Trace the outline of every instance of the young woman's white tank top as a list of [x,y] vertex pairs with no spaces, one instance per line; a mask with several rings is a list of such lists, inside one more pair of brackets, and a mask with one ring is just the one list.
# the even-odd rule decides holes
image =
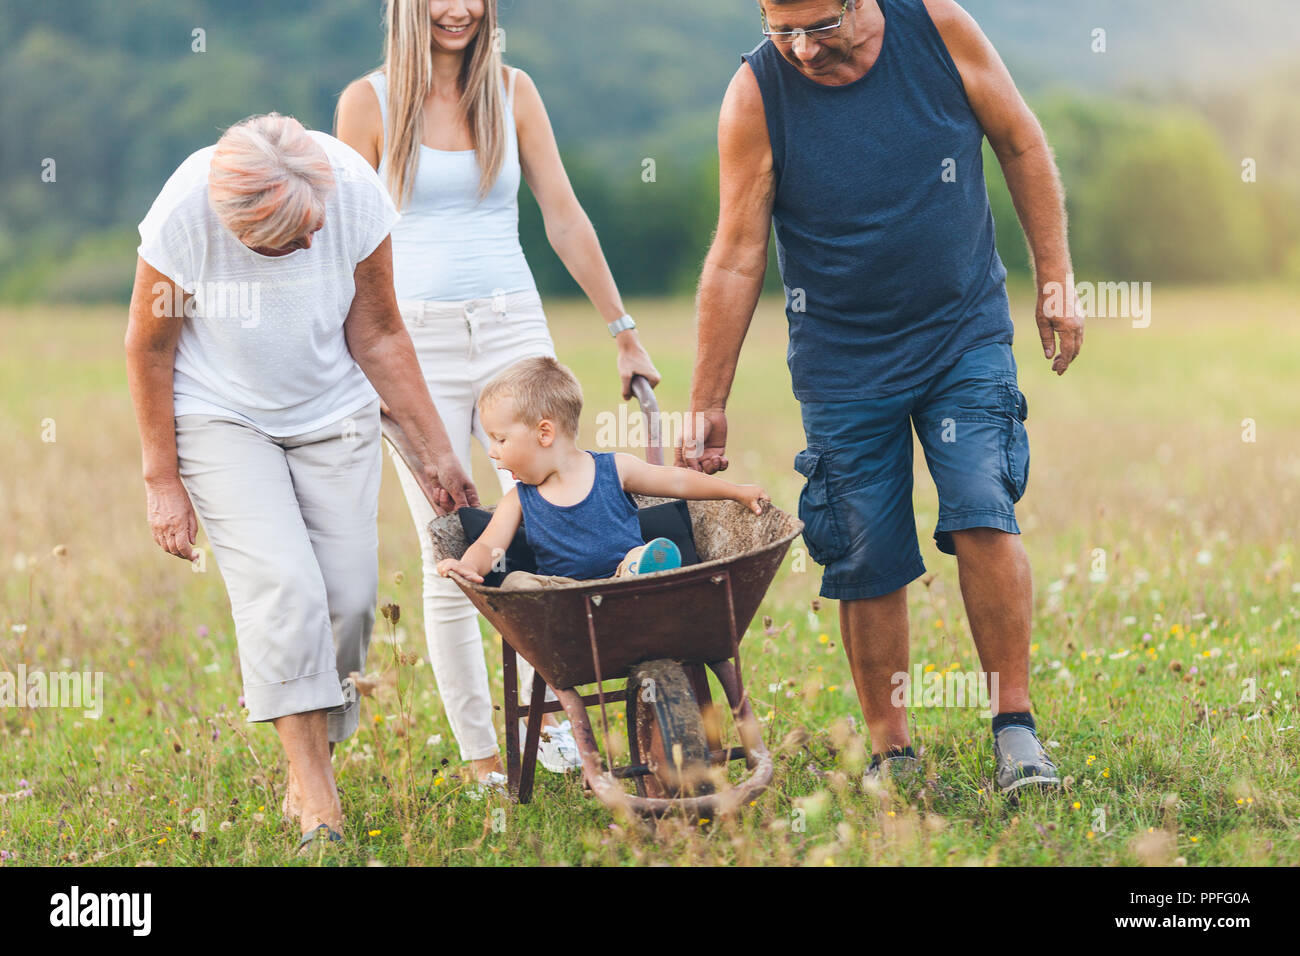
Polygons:
[[[535,282],[520,245],[518,230],[518,194],[521,176],[513,103],[517,70],[511,70],[509,92],[505,93],[507,137],[504,165],[489,194],[480,201],[478,195],[480,173],[476,150],[446,151],[419,145],[419,160],[410,196],[392,233],[394,282],[398,300],[458,301],[519,292],[536,292]],[[387,139],[388,127],[386,78],[381,71],[367,76],[378,97]],[[387,161],[382,159],[378,175],[387,184]]]

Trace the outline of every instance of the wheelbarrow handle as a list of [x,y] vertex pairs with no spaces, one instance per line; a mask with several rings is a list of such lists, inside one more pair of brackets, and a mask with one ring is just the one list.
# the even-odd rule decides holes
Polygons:
[[635,374],[631,380],[631,389],[648,423],[647,436],[646,461],[651,464],[661,465],[665,462],[661,438],[661,424],[658,404],[649,381],[643,375]]
[[381,409],[380,422],[381,434],[391,445],[415,478],[417,483],[437,516],[441,517],[445,512],[430,497],[426,487],[427,481],[423,479],[423,465],[407,435],[398,423],[385,411]]

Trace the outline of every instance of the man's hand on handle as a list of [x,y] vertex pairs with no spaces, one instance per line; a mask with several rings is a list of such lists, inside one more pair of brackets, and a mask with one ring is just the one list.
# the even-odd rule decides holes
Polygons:
[[726,470],[730,463],[724,454],[727,434],[727,422],[725,412],[722,408],[696,410],[687,415],[683,425],[681,442],[675,450],[675,465],[710,474]]

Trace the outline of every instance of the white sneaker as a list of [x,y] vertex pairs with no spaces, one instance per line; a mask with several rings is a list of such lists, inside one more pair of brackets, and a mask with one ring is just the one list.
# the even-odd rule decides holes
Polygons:
[[479,781],[474,789],[467,791],[467,796],[473,800],[481,800],[488,795],[504,795],[507,791],[507,779],[506,775],[496,771],[492,771]]
[[[542,727],[538,748],[538,759],[542,766],[549,771],[562,774],[582,766],[581,758],[572,733],[570,721],[565,720],[561,725]],[[527,725],[524,719],[519,720],[521,747],[526,739]]]

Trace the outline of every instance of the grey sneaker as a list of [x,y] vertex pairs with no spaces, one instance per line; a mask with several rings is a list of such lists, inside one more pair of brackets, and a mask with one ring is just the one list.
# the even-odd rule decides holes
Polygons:
[[902,784],[921,779],[923,772],[923,765],[918,757],[904,755],[881,758],[874,756],[862,779],[864,786],[870,783],[884,784],[886,777],[898,784]]
[[1033,730],[1028,727],[1013,724],[1002,727],[995,735],[996,782],[1000,792],[1011,793],[1032,785],[1051,789],[1060,785],[1060,779],[1056,767],[1049,757]]

